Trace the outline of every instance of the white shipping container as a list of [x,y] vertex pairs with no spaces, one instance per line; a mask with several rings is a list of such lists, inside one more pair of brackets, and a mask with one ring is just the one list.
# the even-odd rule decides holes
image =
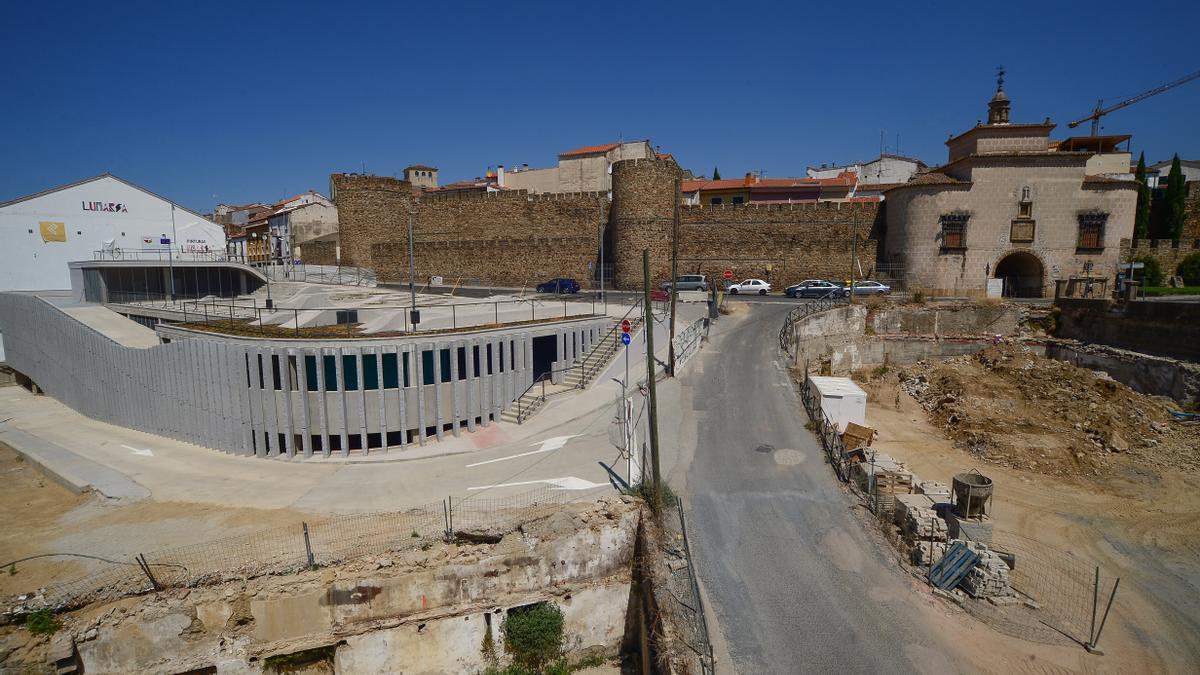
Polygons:
[[842,377],[810,376],[810,380],[821,398],[821,408],[840,432],[844,432],[849,422],[865,426],[867,394],[850,379]]

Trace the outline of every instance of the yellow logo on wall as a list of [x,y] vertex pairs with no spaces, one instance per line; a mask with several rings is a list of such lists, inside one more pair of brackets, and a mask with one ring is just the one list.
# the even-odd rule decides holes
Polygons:
[[66,233],[65,224],[61,222],[41,221],[39,223],[41,235],[44,242],[66,242]]

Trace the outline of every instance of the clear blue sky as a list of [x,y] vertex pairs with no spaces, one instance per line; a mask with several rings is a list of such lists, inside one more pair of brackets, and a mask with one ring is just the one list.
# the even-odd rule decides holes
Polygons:
[[[888,146],[936,165],[945,159],[944,139],[984,118],[997,64],[1005,65],[1014,121],[1054,120],[1065,137],[1067,121],[1088,114],[1098,97],[1112,102],[1200,69],[1196,48],[1200,3],[1058,2],[807,3],[689,2],[676,5],[644,0],[635,3],[503,2],[358,3],[170,2],[7,3],[0,49],[4,95],[0,110],[0,201],[109,171],[201,211],[221,202],[271,201],[311,188],[326,192],[330,172],[398,173],[409,163],[436,164],[444,182],[481,175],[490,164],[546,166],[567,148],[616,140],[648,138],[700,174],[719,166],[725,178],[760,169],[775,177],[803,175],[805,165],[870,159],[878,153],[882,128]],[[1134,152],[1145,150],[1148,162],[1179,155],[1200,159],[1200,80],[1105,117],[1105,132],[1134,134]]]

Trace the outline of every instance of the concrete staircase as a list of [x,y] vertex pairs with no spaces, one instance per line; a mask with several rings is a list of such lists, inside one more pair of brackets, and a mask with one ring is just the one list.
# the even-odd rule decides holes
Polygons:
[[[585,388],[589,385],[605,370],[622,348],[620,324],[618,319],[594,347],[579,361],[563,374],[561,385],[548,382],[537,382],[506,410],[502,411],[501,416],[502,421],[520,424],[540,410],[551,396]],[[628,317],[631,324],[631,335],[636,334],[643,322],[640,314],[631,311],[634,316]]]

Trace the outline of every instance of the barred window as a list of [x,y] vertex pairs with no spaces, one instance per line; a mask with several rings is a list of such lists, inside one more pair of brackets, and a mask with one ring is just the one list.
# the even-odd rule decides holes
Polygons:
[[941,247],[944,251],[949,250],[953,251],[966,249],[965,236],[966,225],[969,219],[969,214],[957,213],[942,215],[940,220],[941,228]]
[[1079,227],[1077,248],[1087,250],[1098,250],[1104,247],[1104,230],[1109,213],[1097,211],[1081,212],[1078,216]]

